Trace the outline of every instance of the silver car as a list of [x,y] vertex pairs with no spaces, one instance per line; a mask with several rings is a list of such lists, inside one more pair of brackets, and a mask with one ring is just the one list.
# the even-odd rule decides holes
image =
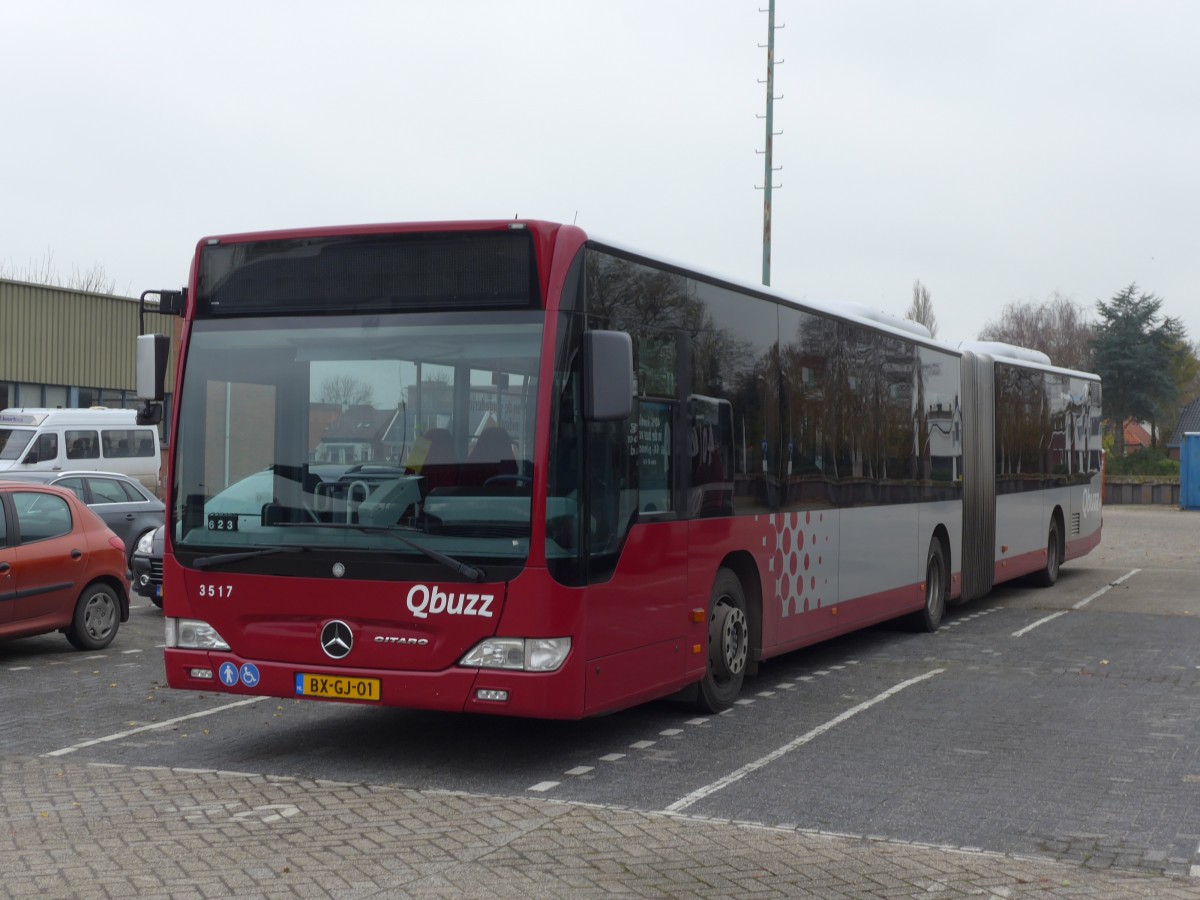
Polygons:
[[88,506],[124,542],[127,561],[131,559],[133,551],[142,536],[151,533],[165,522],[165,504],[149,493],[137,479],[118,473],[86,471],[64,471],[60,472],[4,472],[3,477],[7,480],[19,480],[51,485],[69,490]]

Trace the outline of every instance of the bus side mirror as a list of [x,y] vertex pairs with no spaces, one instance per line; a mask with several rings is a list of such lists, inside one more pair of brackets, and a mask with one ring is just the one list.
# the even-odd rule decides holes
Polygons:
[[166,335],[156,334],[144,334],[137,337],[136,350],[135,393],[138,398],[146,401],[138,411],[135,422],[139,425],[158,425],[162,417],[162,402],[165,397],[164,389],[166,372],[170,348],[170,340]]
[[632,340],[625,332],[589,330],[582,335],[583,415],[586,421],[618,421],[628,418],[632,414],[633,369]]
[[157,334],[139,335],[136,339],[136,396],[140,399],[151,401],[162,401],[164,397],[164,385],[171,340],[165,335]]

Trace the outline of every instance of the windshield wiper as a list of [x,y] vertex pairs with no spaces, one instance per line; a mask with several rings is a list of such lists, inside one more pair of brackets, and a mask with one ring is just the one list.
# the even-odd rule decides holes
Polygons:
[[450,556],[416,542],[390,527],[360,525],[352,524],[345,527],[361,531],[365,533],[380,533],[388,535],[406,546],[421,553],[473,582],[484,580],[484,573],[482,569],[462,562]]
[[[281,523],[276,523],[276,527],[297,527],[342,530],[352,530],[372,534],[385,534],[455,572],[470,581],[474,582],[484,580],[484,573],[482,569],[460,561],[446,554],[423,545],[405,536],[392,527],[354,524],[328,523]],[[297,549],[302,548],[284,548],[280,547],[262,551]]]
[[253,549],[246,551],[221,554],[197,558],[193,561],[193,565],[197,568],[203,569],[218,565],[235,562],[257,557],[286,552],[299,552],[309,548],[297,546],[277,546]]

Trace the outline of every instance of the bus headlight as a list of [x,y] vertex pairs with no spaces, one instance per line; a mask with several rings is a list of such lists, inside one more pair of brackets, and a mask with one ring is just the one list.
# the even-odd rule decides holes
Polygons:
[[564,662],[570,650],[571,644],[571,638],[538,639],[527,639],[525,643],[525,654],[526,668],[531,671],[553,671],[558,669]]
[[490,638],[483,641],[470,650],[460,661],[461,666],[544,672],[555,671],[563,664],[571,648],[571,637],[526,639],[516,638]]
[[230,647],[212,626],[201,620],[169,618],[164,619],[165,625],[165,645],[170,648],[229,651]]

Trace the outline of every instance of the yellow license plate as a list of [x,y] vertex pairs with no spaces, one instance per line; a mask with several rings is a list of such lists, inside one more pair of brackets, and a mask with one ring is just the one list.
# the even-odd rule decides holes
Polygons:
[[326,698],[343,700],[376,701],[381,700],[381,684],[380,679],[320,675],[297,673],[295,683],[295,692],[297,696]]

